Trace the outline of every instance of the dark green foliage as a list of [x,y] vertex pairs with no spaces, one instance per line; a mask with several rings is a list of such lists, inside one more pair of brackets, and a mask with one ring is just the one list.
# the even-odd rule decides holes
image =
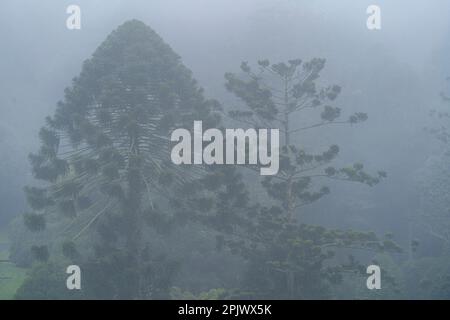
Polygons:
[[27,213],[29,214],[24,214],[24,222],[28,229],[34,232],[44,231],[46,224],[45,219],[42,215],[31,213]]
[[[243,102],[244,106],[239,110],[229,112],[229,116],[237,121],[258,128],[278,128],[284,136],[280,150],[280,168],[278,174],[262,178],[262,186],[267,194],[263,205],[252,206],[246,201],[242,202],[239,210],[228,207],[227,219],[218,221],[224,234],[217,237],[217,248],[227,247],[247,260],[248,267],[240,297],[252,298],[327,298],[329,284],[341,281],[343,272],[361,272],[361,268],[357,263],[337,264],[334,258],[336,251],[344,249],[390,250],[399,251],[398,247],[390,240],[380,241],[374,234],[350,231],[331,230],[318,226],[312,226],[300,223],[298,214],[301,207],[316,202],[331,191],[327,186],[317,186],[317,179],[328,179],[358,182],[371,186],[376,184],[387,175],[382,171],[375,177],[365,172],[362,164],[358,163],[340,169],[329,165],[339,155],[339,146],[333,145],[326,150],[313,155],[293,144],[295,136],[302,131],[334,124],[353,124],[367,120],[367,115],[363,113],[351,114],[347,120],[339,120],[342,114],[341,108],[331,106],[341,92],[341,88],[335,85],[319,88],[316,83],[325,64],[325,59],[313,59],[307,63],[297,59],[283,63],[272,64],[267,60],[259,61],[257,70],[253,70],[246,61],[241,65],[242,75],[226,74],[226,88]],[[320,115],[316,123],[295,127],[301,114],[306,112],[307,119],[314,119],[313,113]],[[231,202],[240,196],[228,191],[227,202]]]
[[65,241],[62,245],[62,252],[65,257],[74,261],[75,260],[80,257],[80,255],[78,251],[74,242],[72,241]]
[[26,194],[28,203],[32,209],[36,210],[40,210],[43,209],[48,206],[53,204],[53,201],[47,197],[47,190],[34,187],[25,187],[24,189]]
[[33,256],[37,261],[46,262],[47,262],[49,258],[49,254],[48,247],[46,246],[32,246],[31,248],[31,252]]
[[[48,118],[40,134],[42,145],[38,152],[30,156],[34,176],[43,182],[42,188],[27,188],[29,204],[35,212],[25,216],[27,227],[41,232],[47,224],[58,243],[51,246],[36,245],[31,249],[37,260],[48,263],[38,265],[17,296],[26,297],[26,293],[47,294],[53,297],[53,292],[42,293],[38,286],[46,281],[59,293],[59,280],[51,272],[58,257],[80,266],[83,271],[83,297],[101,299],[169,299],[174,277],[181,267],[177,261],[158,251],[148,235],[150,231],[163,239],[179,227],[195,224],[195,230],[208,234],[208,241],[217,239],[217,250],[230,250],[245,262],[246,269],[240,287],[229,291],[229,296],[252,298],[316,298],[328,296],[328,285],[341,281],[343,272],[361,271],[357,262],[337,263],[335,256],[339,249],[398,250],[392,240],[380,241],[373,233],[333,230],[301,223],[298,213],[301,207],[319,200],[332,190],[318,179],[342,180],[374,185],[386,176],[382,171],[376,176],[369,175],[359,163],[342,168],[333,168],[332,163],[339,154],[339,147],[335,145],[320,150],[314,145],[311,153],[295,145],[293,136],[301,131],[336,124],[353,124],[366,120],[366,114],[356,112],[343,121],[341,108],[332,106],[341,91],[340,86],[319,87],[317,81],[326,61],[318,58],[305,63],[298,59],[272,65],[268,60],[259,61],[257,74],[246,62],[240,66],[244,76],[226,73],[226,88],[244,103],[243,108],[228,113],[232,118],[257,128],[279,128],[283,134],[279,174],[262,180],[260,189],[265,192],[264,201],[256,206],[252,200],[256,190],[248,188],[249,175],[232,166],[189,167],[175,166],[170,161],[170,143],[167,138],[173,128],[191,127],[194,120],[202,120],[205,128],[220,127],[220,117],[217,112],[224,112],[217,102],[205,100],[190,72],[181,63],[180,59],[156,33],[139,21],[132,20],[116,29],[84,64],[80,74],[65,91],[64,101],[59,102],[54,116]],[[306,110],[314,113],[306,118],[318,121],[303,127],[293,127],[297,122],[296,114]]]
[[[184,182],[194,180],[183,170],[170,162],[170,143],[167,138],[173,128],[190,126],[194,120],[202,120],[205,126],[214,127],[220,119],[212,110],[218,108],[217,102],[205,100],[190,71],[182,65],[180,59],[156,33],[141,22],[134,20],[125,23],[109,35],[89,60],[85,61],[80,74],[65,91],[64,101],[59,102],[54,117],[47,117],[46,126],[39,132],[42,144],[38,153],[30,155],[34,176],[45,184],[43,189],[27,188],[29,204],[35,210],[39,210],[40,215],[31,214],[24,217],[28,226],[41,231],[45,226],[44,216],[54,220],[52,226],[69,239],[58,247],[66,257],[90,269],[98,287],[87,288],[91,297],[152,298],[167,297],[171,278],[177,269],[169,259],[154,258],[157,252],[146,252],[146,231],[151,228],[166,232],[172,229],[172,216],[163,210],[155,210],[158,201],[169,195]],[[34,247],[33,251],[39,260],[47,261],[49,252],[40,247]],[[87,241],[91,250],[78,249],[86,246]]]
[[33,269],[28,277],[16,293],[15,299],[24,300],[53,300],[76,299],[84,299],[84,290],[67,290],[66,283],[67,274],[64,266],[52,263],[44,263],[38,265]]
[[73,218],[76,216],[76,212],[75,205],[73,200],[63,200],[58,203],[58,209],[62,214]]

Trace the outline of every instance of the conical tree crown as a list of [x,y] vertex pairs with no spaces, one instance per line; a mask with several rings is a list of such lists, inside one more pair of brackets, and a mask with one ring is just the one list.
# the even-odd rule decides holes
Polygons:
[[[65,99],[58,104],[55,116],[47,119],[47,124],[40,132],[42,145],[38,153],[30,155],[35,177],[50,183],[46,189],[26,188],[30,206],[42,214],[49,206],[72,217],[83,210],[99,203],[104,196],[118,200],[125,200],[128,194],[139,196],[140,191],[154,187],[160,191],[164,184],[175,181],[181,181],[180,172],[170,161],[170,130],[176,127],[192,126],[192,120],[202,120],[206,126],[214,126],[220,120],[211,110],[218,105],[212,101],[205,100],[191,73],[182,63],[178,55],[150,28],[140,21],[133,20],[123,24],[109,35],[89,60],[85,61],[81,73],[65,91]],[[40,221],[38,231],[42,229],[43,221],[29,215],[29,221]],[[127,201],[138,201],[131,198]]]
[[209,109],[189,70],[183,66],[178,55],[150,28],[141,22],[133,20],[124,24],[114,31],[96,51],[91,59],[87,60],[79,77],[75,79],[72,88],[67,89],[64,102],[59,105],[54,121],[57,127],[66,129],[71,135],[72,141],[76,142],[86,137],[89,132],[83,132],[83,119],[94,116],[102,126],[110,125],[119,130],[136,130],[137,125],[150,122],[155,123],[155,117],[159,117],[156,128],[165,129],[172,127],[179,120],[198,119],[205,119],[209,113]]
[[[44,188],[26,187],[28,202],[33,212],[24,215],[25,223],[31,231],[42,232],[49,224],[52,243],[49,250],[46,238],[41,237],[32,248],[35,259],[50,260],[49,254],[59,250],[68,259],[76,259],[88,273],[96,278],[85,287],[86,294],[95,297],[155,298],[167,297],[174,268],[172,264],[162,261],[155,263],[149,254],[146,232],[148,226],[155,228],[169,219],[166,210],[160,212],[160,207],[168,208],[171,193],[187,181],[192,181],[197,178],[170,161],[170,130],[176,127],[192,126],[193,120],[202,120],[206,126],[214,126],[220,120],[211,110],[218,105],[211,101],[206,101],[188,69],[182,65],[180,59],[156,33],[141,22],[134,20],[125,23],[110,35],[84,64],[81,73],[66,91],[64,100],[58,104],[55,116],[47,119],[47,125],[39,131],[42,144],[38,153],[30,155],[34,176],[48,183]],[[110,279],[101,279],[101,275],[113,265],[122,271]],[[77,251],[78,245],[88,244],[93,250]],[[94,228],[97,232],[78,239]],[[71,221],[59,218],[61,214],[70,217]],[[55,242],[62,242],[62,246],[55,246]],[[160,269],[166,272],[153,272]]]

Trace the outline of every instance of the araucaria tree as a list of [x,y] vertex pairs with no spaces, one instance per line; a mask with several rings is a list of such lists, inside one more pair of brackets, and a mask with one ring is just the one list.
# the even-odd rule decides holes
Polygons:
[[[169,204],[162,200],[172,189],[195,176],[170,163],[170,132],[173,128],[192,126],[193,120],[201,120],[208,126],[214,126],[219,118],[212,112],[213,102],[205,100],[190,73],[181,63],[180,59],[156,33],[139,21],[134,20],[125,23],[112,33],[83,66],[81,73],[66,90],[64,101],[59,103],[54,116],[48,118],[39,135],[42,142],[39,152],[30,156],[34,177],[45,182],[37,187],[26,187],[28,202],[33,211],[25,215],[25,223],[32,230],[42,233],[47,224],[52,231],[52,243],[37,243],[32,249],[38,259],[49,260],[49,253],[62,254],[82,265],[85,276],[92,280],[84,282],[84,294],[94,298],[167,298],[172,274],[176,266],[170,262],[156,258],[149,252],[145,234],[146,228],[161,219],[161,208]],[[81,244],[84,250],[76,249]]]
[[[201,91],[180,59],[156,33],[139,21],[134,20],[125,23],[112,33],[83,66],[81,73],[66,90],[64,99],[39,133],[42,144],[38,152],[30,156],[33,174],[42,183],[25,188],[31,212],[24,214],[25,223],[31,230],[45,236],[40,236],[31,250],[41,263],[18,292],[18,297],[68,297],[63,281],[54,278],[55,270],[65,271],[60,265],[77,264],[83,269],[83,289],[80,295],[85,298],[168,298],[177,263],[155,252],[148,230],[159,230],[191,220],[205,233],[216,235],[218,248],[226,247],[243,257],[248,267],[241,286],[235,293],[240,296],[267,298],[302,298],[327,296],[327,284],[341,280],[342,272],[358,270],[359,266],[353,258],[345,265],[336,263],[333,257],[337,248],[381,250],[398,248],[391,242],[379,240],[373,233],[333,230],[301,223],[298,214],[301,207],[316,201],[330,192],[328,186],[316,187],[316,179],[342,180],[362,183],[371,186],[378,183],[385,173],[380,171],[375,177],[366,173],[360,163],[340,169],[330,166],[340,151],[336,144],[314,155],[297,146],[296,134],[335,124],[355,124],[366,120],[366,114],[356,112],[342,121],[340,108],[330,106],[340,93],[338,85],[318,89],[317,80],[326,62],[317,58],[303,64],[299,59],[273,65],[266,60],[258,62],[258,71],[254,72],[246,62],[242,64],[243,77],[226,73],[226,88],[243,102],[242,109],[228,113],[231,118],[254,128],[278,128],[283,135],[278,174],[262,178],[262,188],[268,195],[257,205],[248,185],[256,181],[237,167],[217,164],[209,167],[174,165],[171,161],[171,132],[176,128],[191,128],[194,121],[202,121],[204,128],[221,127],[218,111],[222,111],[217,102],[204,99]],[[319,122],[294,127],[299,123],[312,118],[315,113]],[[41,285],[45,288],[59,292],[44,292]]]
[[[263,203],[256,206],[249,206],[247,212],[228,234],[221,240],[233,250],[247,259],[249,268],[246,280],[246,295],[251,297],[274,298],[299,298],[324,297],[327,293],[327,284],[338,281],[342,278],[342,272],[359,268],[353,259],[346,265],[333,264],[333,257],[336,248],[397,249],[395,245],[388,241],[382,242],[372,233],[332,230],[321,227],[304,224],[299,217],[299,209],[318,200],[330,192],[327,186],[317,187],[317,179],[327,179],[357,182],[372,186],[378,183],[386,174],[380,171],[375,177],[363,171],[363,165],[358,163],[345,168],[336,168],[330,165],[339,153],[339,146],[333,145],[319,154],[310,154],[296,144],[297,135],[308,130],[317,130],[323,127],[336,124],[356,124],[366,120],[368,115],[361,113],[355,113],[342,120],[340,108],[331,106],[341,91],[340,86],[318,87],[319,75],[325,65],[325,59],[314,59],[305,63],[298,59],[282,63],[271,64],[268,60],[259,61],[255,69],[245,62],[241,64],[242,75],[229,73],[225,75],[227,89],[243,103],[238,110],[231,111],[228,115],[239,123],[256,128],[278,128],[283,137],[280,152],[280,168],[278,174],[263,178],[262,186],[267,194]],[[307,124],[308,119],[314,122]]]
[[[450,212],[448,208],[450,201],[448,190],[450,176],[448,172],[448,162],[450,132],[448,122],[450,118],[450,114],[447,109],[441,110],[432,109],[430,115],[439,126],[425,129],[431,134],[437,138],[442,145],[442,152],[439,156],[431,157],[427,160],[426,165],[421,171],[418,180],[418,185],[420,189],[420,212],[418,222],[435,238],[442,242],[444,252],[450,252]],[[446,108],[450,102],[450,98],[447,93],[442,92],[441,96]]]

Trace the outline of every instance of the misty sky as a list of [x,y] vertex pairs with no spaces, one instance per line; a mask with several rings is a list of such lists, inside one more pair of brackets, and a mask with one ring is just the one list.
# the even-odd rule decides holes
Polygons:
[[[128,19],[137,18],[152,27],[180,56],[206,90],[206,95],[226,103],[228,98],[223,87],[223,74],[228,71],[237,71],[241,61],[268,58],[274,62],[295,58],[324,57],[328,62],[322,77],[325,83],[337,83],[344,88],[339,104],[369,114],[369,121],[355,132],[352,128],[341,129],[335,136],[349,141],[343,148],[342,162],[348,157],[393,172],[392,179],[383,186],[394,189],[420,167],[430,154],[437,151],[423,134],[429,109],[439,105],[439,92],[445,88],[445,78],[450,75],[450,45],[449,30],[450,2],[445,0],[423,1],[400,0],[394,1],[336,0],[243,0],[239,1],[223,0],[140,0],[94,0],[72,1],[47,0],[43,1],[3,0],[0,5],[0,37],[1,41],[0,78],[0,143],[2,147],[1,197],[12,202],[8,205],[2,205],[0,216],[10,216],[23,210],[22,187],[32,179],[26,156],[37,148],[37,134],[46,116],[52,114],[58,100],[62,99],[64,89],[80,71],[83,60],[87,59],[111,31]],[[69,4],[78,4],[82,11],[82,30],[70,31],[65,27],[66,9]],[[369,32],[366,27],[366,7],[371,4],[380,5],[382,12],[382,30]]]

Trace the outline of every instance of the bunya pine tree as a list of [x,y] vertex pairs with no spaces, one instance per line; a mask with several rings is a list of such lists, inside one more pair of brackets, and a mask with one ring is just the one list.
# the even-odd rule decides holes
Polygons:
[[54,117],[46,118],[46,124],[40,131],[41,146],[38,152],[30,155],[34,177],[42,182],[25,189],[31,212],[24,214],[25,224],[33,231],[50,234],[47,243],[36,243],[31,250],[39,261],[52,260],[51,254],[62,255],[74,263],[82,266],[86,279],[83,292],[90,298],[167,298],[171,280],[178,264],[151,253],[145,234],[146,228],[172,220],[166,211],[172,192],[184,184],[197,178],[195,170],[186,171],[170,162],[170,132],[173,128],[191,126],[194,120],[202,120],[205,126],[214,126],[220,121],[214,110],[218,103],[206,99],[187,68],[183,66],[178,55],[152,30],[141,22],[134,20],[125,23],[109,35],[89,60],[84,62],[81,73],[66,90],[64,100],[58,103]]

